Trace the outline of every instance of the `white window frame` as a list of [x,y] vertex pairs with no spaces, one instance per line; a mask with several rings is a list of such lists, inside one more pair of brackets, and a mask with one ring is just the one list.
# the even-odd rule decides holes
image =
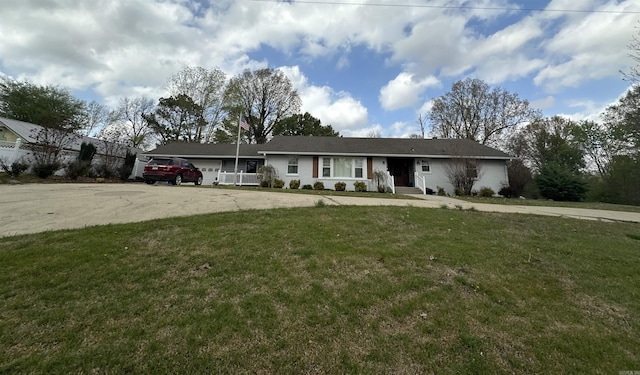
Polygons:
[[[366,163],[366,159],[364,158],[352,157],[354,158],[343,157],[339,157],[321,157],[320,159],[319,165],[321,169],[320,178],[327,179],[334,179],[338,180],[342,179],[357,180],[367,179],[365,167]],[[351,159],[351,177],[338,177],[334,176],[334,159]],[[356,177],[357,170],[360,170],[362,177]],[[328,168],[328,176],[324,174]]]
[[[422,169],[420,169],[422,173],[431,173],[430,162],[430,160],[424,159],[423,158],[420,162],[421,168]],[[427,170],[425,170],[425,165],[427,168]]]
[[[299,159],[296,155],[295,157],[289,157],[287,160],[287,175],[296,176],[300,175],[299,174]],[[291,172],[289,168],[295,167],[295,172]],[[294,164],[290,162],[295,161],[295,164]]]

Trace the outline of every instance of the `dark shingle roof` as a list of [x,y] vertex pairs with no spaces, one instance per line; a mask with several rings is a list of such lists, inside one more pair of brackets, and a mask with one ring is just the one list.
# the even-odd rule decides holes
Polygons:
[[262,145],[259,151],[265,154],[291,154],[334,155],[390,156],[407,157],[446,157],[453,156],[474,157],[496,159],[508,159],[512,157],[501,151],[481,144],[474,141],[462,139],[418,139],[396,138],[357,138],[335,137],[299,136],[276,136],[269,143]]
[[[236,153],[236,144],[206,144],[194,143],[176,142],[160,146],[154,150],[145,153],[146,156],[171,156],[198,159],[196,158],[225,158],[234,157]],[[261,159],[265,157],[257,152],[265,145],[251,144],[240,144],[239,156],[244,157],[259,158]]]

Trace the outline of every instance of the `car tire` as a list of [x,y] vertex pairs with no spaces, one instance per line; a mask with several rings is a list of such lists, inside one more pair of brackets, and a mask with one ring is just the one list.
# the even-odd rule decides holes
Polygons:
[[147,184],[151,185],[155,184],[156,181],[152,180],[145,180],[144,182]]
[[181,185],[182,181],[182,175],[180,174],[178,174],[173,181],[173,184],[177,186]]
[[195,185],[198,186],[202,184],[203,179],[202,177],[198,177],[196,181],[195,180]]

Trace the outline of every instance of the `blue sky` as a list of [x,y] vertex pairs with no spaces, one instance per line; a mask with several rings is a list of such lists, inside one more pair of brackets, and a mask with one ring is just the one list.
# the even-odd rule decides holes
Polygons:
[[145,96],[156,100],[165,94],[166,79],[186,66],[219,67],[231,78],[245,69],[282,68],[300,93],[304,110],[348,136],[366,136],[373,131],[389,137],[406,137],[418,131],[416,117],[429,111],[431,99],[449,91],[453,82],[467,77],[478,78],[518,94],[549,116],[558,114],[577,119],[595,119],[606,106],[615,101],[628,89],[619,72],[632,64],[626,47],[637,32],[640,18],[640,1],[634,0],[511,0],[318,0],[298,1],[254,0],[101,0],[80,2],[60,0],[4,0],[0,21],[0,75],[70,88],[79,97],[115,106],[120,98]]

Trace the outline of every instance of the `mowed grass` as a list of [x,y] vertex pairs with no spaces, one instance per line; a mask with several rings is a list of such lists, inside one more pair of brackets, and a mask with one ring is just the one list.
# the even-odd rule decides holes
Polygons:
[[557,218],[406,207],[344,207],[326,206],[283,210],[247,211],[0,238],[0,373],[384,373],[485,374],[616,373],[640,368],[640,224],[605,223]]

